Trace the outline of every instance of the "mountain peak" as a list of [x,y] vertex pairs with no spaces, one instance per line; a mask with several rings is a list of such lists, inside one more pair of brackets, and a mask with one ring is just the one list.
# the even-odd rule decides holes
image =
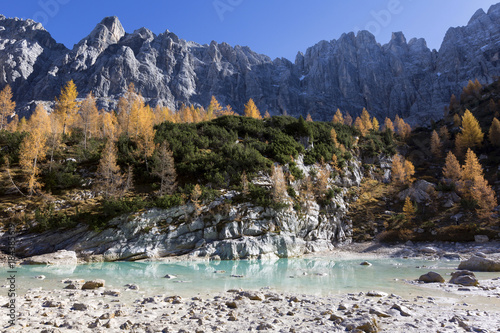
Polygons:
[[96,26],[90,34],[79,43],[86,42],[88,46],[92,46],[96,48],[100,51],[104,50],[110,45],[118,43],[121,38],[125,35],[125,31],[119,19],[115,16],[109,16],[111,17],[106,17],[98,24]]
[[475,21],[482,17],[483,16],[487,15],[486,14],[482,8],[479,8],[474,14],[469,21],[468,24],[470,24]]

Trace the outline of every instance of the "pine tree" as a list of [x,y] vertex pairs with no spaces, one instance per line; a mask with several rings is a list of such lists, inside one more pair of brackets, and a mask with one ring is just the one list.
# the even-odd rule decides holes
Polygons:
[[280,203],[284,201],[286,197],[287,192],[285,179],[282,167],[278,165],[273,165],[271,171],[272,191],[272,195],[273,199],[276,203]]
[[161,145],[157,145],[156,153],[154,156],[153,163],[152,174],[160,178],[160,183],[159,196],[167,195],[171,195],[175,192],[177,185],[177,177],[173,155],[172,151],[170,149],[167,141],[164,141]]
[[415,206],[411,200],[410,197],[407,196],[405,200],[405,203],[403,209],[403,213],[405,216],[406,221],[409,222],[414,218],[415,218],[416,211],[417,211]]
[[39,168],[39,163],[45,159],[48,148],[47,145],[47,137],[50,130],[50,122],[49,117],[44,107],[40,103],[36,108],[36,109],[29,122],[29,134],[23,140],[20,146],[19,155],[19,162],[22,170],[26,177],[26,187],[30,196],[32,195],[41,188],[38,177],[40,171]]
[[253,99],[250,98],[247,104],[245,104],[244,113],[245,116],[257,119],[261,119],[262,118],[260,112],[254,102]]
[[366,131],[367,132],[373,129],[373,125],[370,114],[369,113],[366,109],[367,108],[363,108],[361,115],[361,120]]
[[58,121],[60,122],[62,130],[62,134],[65,135],[68,130],[68,128],[72,126],[77,114],[78,110],[78,104],[76,100],[78,95],[77,88],[72,79],[61,89],[61,92],[59,98],[56,98],[56,103],[54,112],[56,115]]
[[0,130],[6,129],[7,125],[8,117],[14,114],[16,103],[11,99],[13,98],[12,91],[9,85],[6,85],[0,93]]
[[494,118],[491,125],[489,132],[488,138],[492,145],[496,146],[500,146],[500,121],[496,118]]
[[436,158],[441,158],[442,156],[442,144],[438,134],[435,130],[432,132],[431,139],[431,151],[432,155]]
[[94,183],[94,193],[101,193],[105,199],[116,198],[122,196],[123,192],[123,188],[125,181],[124,177],[120,170],[119,166],[117,164],[117,149],[113,140],[108,139],[102,153],[96,175],[96,179]]
[[469,110],[466,110],[462,118],[462,122],[461,133],[457,134],[456,139],[456,148],[458,153],[461,154],[468,148],[475,148],[480,146],[483,140],[484,136],[478,121],[472,114]]
[[344,118],[340,109],[337,109],[337,110],[334,116],[333,117],[332,122],[335,124],[344,124]]
[[99,114],[97,108],[95,98],[90,92],[82,103],[80,109],[80,124],[84,134],[84,149],[87,149],[87,140],[93,136],[97,134],[97,130]]
[[344,124],[348,126],[352,126],[353,120],[350,114],[348,113],[350,112],[346,112],[346,114],[344,118]]
[[445,162],[445,166],[443,168],[443,176],[445,179],[450,181],[456,184],[459,182],[462,176],[462,170],[460,164],[454,154],[450,151],[447,155]]
[[393,122],[387,117],[386,116],[384,123],[384,130],[389,130],[394,133],[395,129],[394,128]]

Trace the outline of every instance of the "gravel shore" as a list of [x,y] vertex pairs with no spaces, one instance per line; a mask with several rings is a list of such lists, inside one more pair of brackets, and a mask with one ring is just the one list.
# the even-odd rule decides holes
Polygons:
[[[49,290],[35,288],[16,298],[16,325],[9,326],[8,308],[3,307],[5,315],[0,317],[1,332],[232,332],[255,331],[284,332],[495,332],[500,331],[500,278],[480,281],[479,286],[463,286],[446,283],[423,284],[413,281],[405,282],[410,286],[418,286],[422,292],[420,296],[403,296],[371,290],[361,290],[355,293],[324,296],[313,296],[292,291],[280,292],[267,288],[256,290],[228,290],[222,293],[193,295],[193,297],[181,297],[175,294],[149,295],[147,290],[137,290],[130,286],[112,289],[101,287],[92,290],[62,289],[71,282],[61,283],[61,289]],[[329,253],[314,254],[315,257],[327,256],[342,259],[362,258],[419,257],[434,259],[457,255],[463,260],[476,253],[481,253],[495,259],[500,258],[500,247],[497,242],[463,244],[451,243],[409,244],[394,246],[385,246],[375,243],[352,244]],[[8,304],[8,298],[4,292],[0,297],[0,304]],[[439,296],[433,295],[433,290],[439,290]],[[77,285],[82,281],[70,281]]]

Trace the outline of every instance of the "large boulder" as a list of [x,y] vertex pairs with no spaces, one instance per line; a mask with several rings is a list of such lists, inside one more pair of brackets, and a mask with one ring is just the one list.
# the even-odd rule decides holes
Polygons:
[[433,272],[432,271],[420,276],[418,280],[419,281],[426,283],[441,283],[445,282],[445,280],[439,273]]
[[28,258],[23,261],[22,264],[27,265],[50,265],[69,266],[73,266],[77,264],[77,257],[75,251],[59,250],[58,252],[34,256]]
[[479,282],[476,278],[473,272],[466,270],[461,270],[453,273],[449,283],[454,284],[456,284],[466,286],[478,286]]
[[500,262],[492,259],[484,258],[476,255],[472,255],[467,261],[463,261],[459,264],[458,269],[463,270],[475,271],[490,272],[500,272]]

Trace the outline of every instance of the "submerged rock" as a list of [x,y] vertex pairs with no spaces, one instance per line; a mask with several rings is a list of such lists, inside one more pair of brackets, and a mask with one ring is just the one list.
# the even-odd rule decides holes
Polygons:
[[90,290],[97,289],[101,287],[104,287],[105,283],[105,280],[99,279],[95,279],[97,280],[88,281],[83,284],[82,289],[83,290]]

